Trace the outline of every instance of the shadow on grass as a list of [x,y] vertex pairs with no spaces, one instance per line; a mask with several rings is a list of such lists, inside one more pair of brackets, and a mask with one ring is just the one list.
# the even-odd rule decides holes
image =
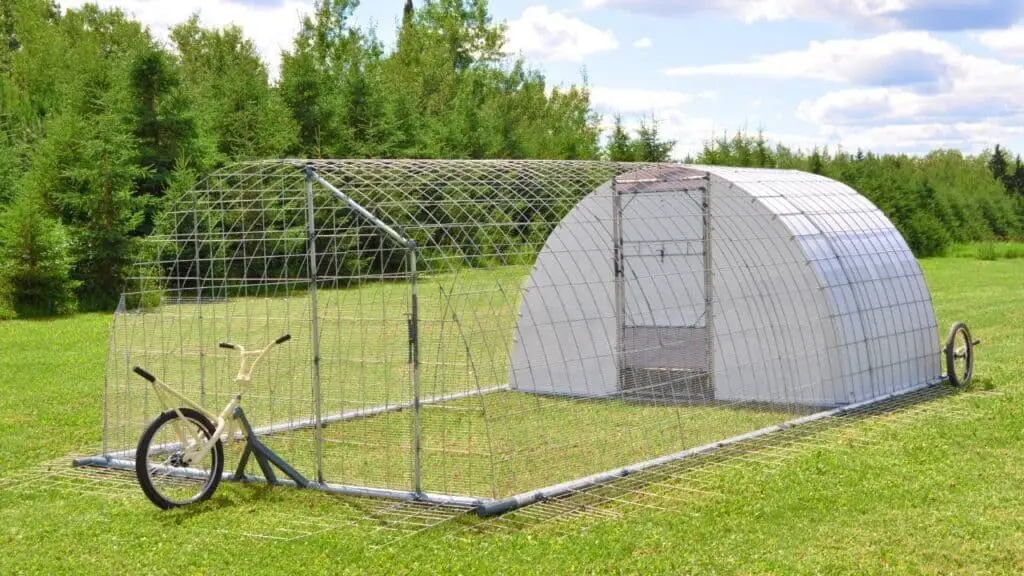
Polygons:
[[714,473],[741,467],[780,465],[790,458],[818,448],[826,449],[841,438],[841,433],[856,426],[906,416],[921,411],[938,410],[942,399],[981,390],[992,390],[991,380],[976,378],[968,388],[964,389],[942,384],[836,415],[739,442],[634,474],[584,490],[551,499],[493,518],[481,519],[469,514],[460,522],[468,532],[526,530],[556,522],[620,517],[641,510],[671,510],[694,498],[713,497],[719,495],[707,480]]

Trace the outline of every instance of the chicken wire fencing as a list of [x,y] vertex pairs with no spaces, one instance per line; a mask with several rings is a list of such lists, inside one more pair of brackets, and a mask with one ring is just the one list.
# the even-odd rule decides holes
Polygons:
[[236,394],[237,352],[216,348],[222,340],[256,349],[286,333],[293,338],[266,356],[242,405],[262,441],[323,490],[472,506],[490,515],[738,441],[926,387],[941,381],[936,320],[920,268],[896,228],[874,205],[845,185],[817,175],[791,171],[569,161],[314,161],[240,162],[216,172],[174,202],[138,255],[111,331],[105,385],[102,454],[78,463],[130,468],[141,432],[163,409],[149,383],[131,373],[139,365],[215,413]]

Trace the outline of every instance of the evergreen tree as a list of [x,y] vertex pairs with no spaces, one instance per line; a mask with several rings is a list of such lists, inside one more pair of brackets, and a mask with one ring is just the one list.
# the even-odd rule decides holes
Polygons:
[[624,126],[620,115],[616,115],[613,129],[607,149],[608,156],[610,160],[620,162],[630,162],[635,160],[635,149],[633,141]]
[[379,60],[382,50],[376,40],[351,25],[352,15],[359,4],[358,0],[318,0],[312,17],[305,17],[291,52],[284,54],[282,61],[281,94],[299,128],[299,146],[305,155],[317,157],[358,157],[366,154],[366,150],[383,147],[374,123],[383,116]]
[[71,234],[76,262],[75,276],[83,281],[79,294],[84,307],[90,309],[112,306],[122,286],[123,273],[133,253],[133,236],[142,220],[145,200],[134,195],[136,182],[147,174],[138,164],[138,152],[134,145],[133,119],[124,112],[131,109],[115,90],[96,94],[93,112],[88,115],[62,115],[49,124],[47,136],[36,149],[24,181],[30,192],[38,194],[59,215]]
[[1008,191],[1012,194],[1018,196],[1024,196],[1024,164],[1020,155],[1016,155],[1013,174],[1005,176],[1003,180]]
[[14,195],[15,188],[20,177],[20,152],[2,121],[0,121],[0,211],[2,211],[2,206],[10,202]]
[[[197,122],[197,141],[184,155],[192,164],[201,168],[222,164],[230,160],[278,157],[297,151],[298,129],[278,91],[269,84],[268,72],[254,44],[244,37],[243,31],[235,26],[214,30],[202,28],[195,15],[189,20],[175,27],[170,34],[181,60],[180,67],[184,83],[192,97],[192,104]],[[171,166],[178,161],[179,155],[167,158]]]
[[808,170],[815,174],[823,174],[824,164],[823,158],[817,147],[815,147],[812,152],[808,160]]
[[767,143],[763,130],[759,130],[756,141],[755,141],[753,162],[756,167],[774,167],[774,159],[770,148]]
[[1002,181],[1008,175],[1008,163],[1005,150],[997,143],[988,163],[988,167],[993,176],[998,180]]
[[16,315],[29,316],[73,313],[76,307],[75,292],[78,283],[71,278],[73,263],[69,236],[61,224],[47,215],[41,201],[31,193],[20,193],[14,202],[0,217],[0,320]]
[[665,141],[660,140],[658,119],[652,119],[649,125],[646,120],[641,120],[641,124],[637,132],[637,138],[633,141],[634,157],[637,161],[648,162],[666,162],[670,160],[672,151],[677,143],[673,140]]
[[145,213],[145,222],[142,233],[151,231],[153,219],[162,206],[161,202],[177,158],[193,156],[197,132],[189,102],[182,89],[177,65],[167,53],[154,45],[141,50],[130,65],[130,98],[133,104],[135,120],[134,134],[138,148],[138,163],[146,169],[137,184],[137,193],[148,198]]

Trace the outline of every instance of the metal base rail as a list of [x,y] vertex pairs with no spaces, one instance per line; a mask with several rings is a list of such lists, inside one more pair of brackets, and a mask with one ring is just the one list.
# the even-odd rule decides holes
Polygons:
[[[828,418],[838,416],[903,396],[931,388],[946,382],[947,378],[943,377],[925,384],[864,401],[805,416],[727,439],[570,481],[523,493],[499,500],[453,495],[439,494],[335,484],[323,482],[309,482],[305,487],[335,494],[420,502],[442,505],[472,508],[480,518],[495,516],[532,504],[593,488],[636,473],[767,435]],[[74,461],[74,466],[95,466],[134,471],[135,465],[134,461],[108,455],[83,458]],[[235,480],[246,482],[268,482],[265,478],[225,473],[221,479],[230,481]],[[201,472],[182,468],[175,471],[183,476],[207,476]],[[276,480],[275,485],[298,486],[296,482],[288,480]],[[500,387],[488,391],[505,389]],[[388,407],[394,410],[401,408]]]
[[[318,490],[329,493],[365,497],[372,497],[403,501],[412,501],[443,505],[476,508],[485,503],[485,499],[429,493],[417,494],[411,491],[407,491],[315,482],[309,482],[304,488]],[[75,466],[94,466],[135,472],[135,460],[114,459],[101,456],[96,456],[75,460]],[[231,481],[268,483],[264,477],[244,475],[240,477],[233,473],[223,473],[222,481]],[[175,473],[183,477],[207,478],[209,474],[202,471],[185,468],[176,468]],[[300,487],[292,480],[277,479],[275,484],[281,486]]]
[[720,448],[823,419],[836,416],[901,396],[923,390],[943,383],[947,379],[941,378],[929,383],[869,400],[802,417],[724,440],[689,449],[643,462],[630,465],[499,500],[487,502],[477,507],[476,512],[480,517],[488,517],[502,514],[535,503],[595,487],[635,473],[697,455],[713,451]]
[[[394,412],[400,412],[414,407],[414,400],[392,405],[383,405],[370,408],[362,408],[322,417],[320,421],[320,427],[326,427],[330,424],[371,417]],[[317,426],[316,419],[308,418],[291,422],[286,422],[254,428],[253,433],[257,436],[263,436],[283,432],[300,430]],[[434,404],[509,390],[507,385],[483,389],[435,396],[420,400],[420,406]],[[127,449],[108,453],[102,456],[112,459],[134,458],[135,449]],[[151,451],[177,448],[177,443],[168,443],[151,447]],[[234,434],[235,441],[244,439],[243,432],[239,431]]]

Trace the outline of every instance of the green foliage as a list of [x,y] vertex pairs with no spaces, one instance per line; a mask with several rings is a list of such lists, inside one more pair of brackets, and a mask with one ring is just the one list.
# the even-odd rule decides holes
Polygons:
[[[922,157],[890,154],[878,155],[858,150],[854,155],[841,149],[833,150],[815,148],[809,153],[794,151],[780,144],[771,149],[760,132],[756,137],[740,132],[731,137],[723,136],[707,141],[695,161],[706,164],[737,166],[756,166],[802,170],[822,174],[848,184],[876,204],[899,229],[916,255],[922,257],[944,254],[953,242],[961,243],[1024,238],[1024,197],[1008,191],[1007,182],[1013,182],[1016,172],[1007,176],[1004,150],[1000,147],[996,154],[973,157],[949,150],[939,150]],[[1022,181],[1024,186],[1024,170],[1020,171]]]
[[296,127],[277,89],[270,85],[266,68],[252,42],[245,38],[241,29],[233,26],[220,30],[203,29],[199,24],[197,16],[192,17],[172,30],[171,37],[180,58],[180,73],[191,99],[191,114],[195,115],[199,141],[194,150],[182,150],[166,159],[174,163],[183,155],[189,160],[186,164],[204,169],[232,160],[279,157],[293,151],[297,142]]
[[925,212],[918,212],[905,223],[903,233],[909,246],[916,256],[920,258],[943,255],[950,244],[950,237],[945,228],[935,215]]
[[75,275],[83,280],[79,295],[85,308],[104,308],[114,306],[122,286],[124,269],[132,256],[134,243],[132,234],[142,221],[146,200],[135,195],[135,183],[147,173],[138,164],[138,151],[132,144],[132,126],[116,91],[101,92],[97,90],[90,105],[91,110],[82,114],[64,114],[54,119],[48,127],[48,134],[35,151],[30,168],[24,179],[27,189],[39,195],[69,229],[74,241]]
[[951,247],[948,255],[958,258],[965,258],[989,261],[1007,259],[1011,260],[1024,258],[1024,243],[1014,242],[982,242],[984,243],[966,244],[957,244]]
[[75,289],[78,283],[70,277],[73,266],[71,243],[65,228],[56,220],[46,215],[42,203],[31,193],[22,193],[0,217],[0,319],[9,318],[16,314],[24,316],[67,314],[76,310]]
[[[579,86],[551,87],[542,72],[503,54],[507,30],[492,18],[487,0],[406,0],[393,49],[385,48],[373,27],[361,26],[352,19],[359,0],[318,0],[283,57],[280,80],[273,82],[253,43],[240,28],[204,29],[195,15],[171,29],[171,49],[156,41],[148,30],[122,12],[89,4],[63,12],[51,0],[8,0],[0,4],[0,211],[14,200],[18,189],[37,198],[45,215],[60,222],[68,236],[78,299],[83,308],[109,308],[115,304],[141,237],[168,226],[162,215],[168,202],[216,168],[234,160],[280,157],[586,159],[663,162],[670,160],[675,142],[662,139],[657,119],[643,120],[636,131],[628,131],[617,117],[606,147],[601,147],[601,118],[594,112],[585,75]],[[695,160],[702,163],[799,169],[835,177],[864,193],[892,219],[918,255],[942,253],[949,244],[1022,238],[1024,231],[1024,163],[1001,147],[974,158],[943,150],[921,158],[824,149],[806,152],[768,144],[762,132],[712,138]],[[514,235],[514,246],[498,246],[492,230],[476,230],[477,238],[433,238],[454,265],[490,265],[499,253],[513,261],[525,261],[543,242],[544,227],[533,226]],[[524,206],[515,214],[423,215],[455,222],[467,218],[551,221],[571,206]],[[351,262],[352,272],[380,269],[395,260],[384,251],[373,261]],[[478,242],[480,253],[463,253],[458,242]],[[198,223],[207,226],[229,224],[210,218]]]
[[1007,155],[1005,150],[998,144],[997,144],[988,161],[988,169],[997,180],[1002,180],[1009,176]]
[[621,162],[668,162],[671,158],[671,153],[675,146],[676,141],[662,141],[660,137],[658,120],[654,118],[649,124],[645,118],[636,132],[636,138],[631,137],[626,130],[620,116],[616,116],[612,133],[606,149],[608,159]]
[[14,143],[4,129],[2,120],[0,120],[0,206],[7,205],[14,196],[15,189],[20,176],[20,155]]

